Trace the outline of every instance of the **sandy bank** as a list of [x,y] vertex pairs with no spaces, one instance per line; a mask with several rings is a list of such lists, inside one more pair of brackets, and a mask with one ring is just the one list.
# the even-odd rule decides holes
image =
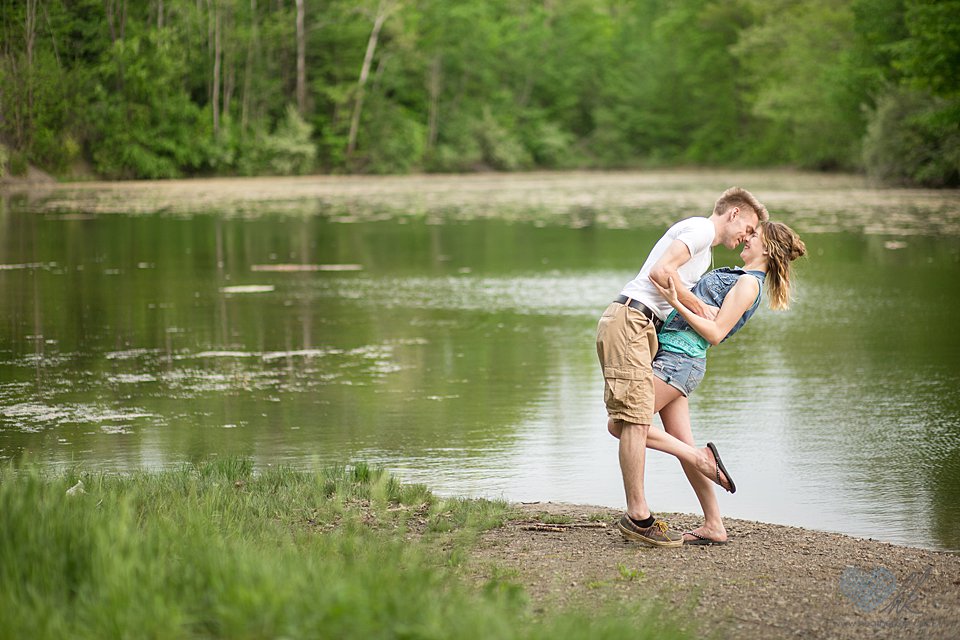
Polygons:
[[[725,520],[731,541],[725,546],[687,546],[676,549],[655,549],[624,541],[614,528],[619,511],[589,506],[537,503],[516,505],[523,516],[483,535],[471,564],[477,577],[486,580],[498,570],[525,587],[538,611],[564,604],[580,604],[592,609],[603,604],[654,598],[666,604],[669,611],[698,625],[701,633],[723,638],[956,638],[960,632],[960,556],[798,528],[732,519]],[[685,530],[699,525],[697,516],[672,514],[665,516],[674,528]]]

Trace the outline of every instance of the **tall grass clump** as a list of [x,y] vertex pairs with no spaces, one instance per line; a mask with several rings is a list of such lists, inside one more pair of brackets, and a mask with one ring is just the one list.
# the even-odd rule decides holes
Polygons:
[[473,532],[501,523],[509,511],[503,502],[439,500],[422,486],[401,484],[384,472],[361,465],[313,474],[286,469],[254,470],[250,460],[230,459],[168,471],[127,475],[56,473],[30,466],[0,468],[0,638],[501,638],[544,637],[563,625],[556,620],[531,623],[520,589],[471,587],[455,572]]

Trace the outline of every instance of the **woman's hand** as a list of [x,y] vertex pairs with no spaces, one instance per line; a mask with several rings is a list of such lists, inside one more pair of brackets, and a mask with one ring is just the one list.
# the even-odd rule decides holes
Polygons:
[[676,289],[672,277],[668,277],[668,287],[664,288],[652,278],[650,280],[667,302],[669,302],[674,308],[678,308],[679,301]]
[[[672,277],[668,277],[668,287],[664,288],[651,277],[650,280],[668,303],[676,309],[680,310],[683,305],[680,301]],[[715,320],[718,315],[719,308],[714,306],[709,305],[701,301],[700,310],[691,310],[696,314],[709,320]]]

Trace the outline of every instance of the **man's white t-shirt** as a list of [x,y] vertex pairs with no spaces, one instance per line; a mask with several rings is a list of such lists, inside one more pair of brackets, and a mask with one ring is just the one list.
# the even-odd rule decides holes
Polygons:
[[712,247],[716,231],[712,222],[706,217],[693,217],[681,221],[672,226],[656,244],[649,254],[638,275],[624,287],[620,294],[644,303],[656,313],[661,320],[665,320],[672,310],[672,306],[666,301],[649,279],[651,270],[675,240],[681,240],[687,247],[691,256],[689,260],[678,267],[677,271],[681,279],[681,283],[674,283],[678,291],[682,288],[689,290],[707,270],[712,260]]

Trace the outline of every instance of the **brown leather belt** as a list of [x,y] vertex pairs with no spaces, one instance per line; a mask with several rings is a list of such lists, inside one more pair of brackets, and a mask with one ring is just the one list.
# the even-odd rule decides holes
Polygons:
[[653,312],[653,310],[643,303],[637,300],[632,299],[624,295],[620,295],[613,301],[616,303],[623,304],[632,308],[640,312],[653,322],[656,331],[659,331],[663,324],[662,320]]

